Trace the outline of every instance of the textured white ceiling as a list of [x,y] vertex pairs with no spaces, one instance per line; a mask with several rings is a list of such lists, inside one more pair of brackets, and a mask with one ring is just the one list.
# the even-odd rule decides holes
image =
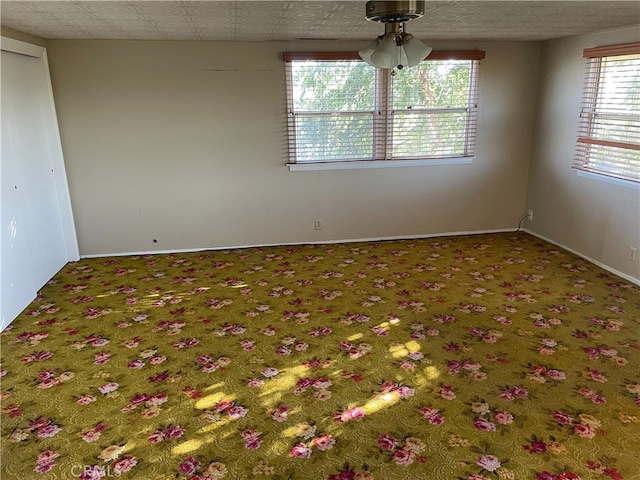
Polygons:
[[[317,1],[309,0],[287,1],[221,1],[215,0],[183,1],[129,0],[125,1],[71,0],[61,1],[1,0],[0,17],[3,26],[49,39],[109,39],[251,41],[282,41],[308,39],[368,40],[384,31],[383,25],[366,21],[364,17],[366,1]],[[425,16],[410,22],[406,30],[424,40],[511,40],[518,41],[543,40],[631,26],[640,26],[640,1],[547,1],[427,0]]]

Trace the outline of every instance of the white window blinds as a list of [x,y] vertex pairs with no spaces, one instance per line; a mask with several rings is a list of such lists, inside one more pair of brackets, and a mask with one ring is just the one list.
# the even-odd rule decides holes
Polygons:
[[575,168],[640,183],[640,43],[624,45],[586,49],[583,55],[587,60],[586,72],[575,159],[573,164]]
[[422,159],[456,157],[471,157],[474,153],[478,88],[478,65],[485,52],[433,52],[428,59],[417,66],[394,73],[389,70],[377,69],[360,60],[356,53],[285,53],[287,84],[289,151],[290,163],[334,162],[368,160]]

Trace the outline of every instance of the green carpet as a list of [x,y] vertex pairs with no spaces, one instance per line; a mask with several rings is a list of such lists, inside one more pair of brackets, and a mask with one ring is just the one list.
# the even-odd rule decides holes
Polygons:
[[1,334],[2,479],[178,479],[491,480],[640,479],[640,288],[557,247],[522,232],[419,240],[252,248],[182,254],[91,259],[69,264],[44,287],[35,302]]

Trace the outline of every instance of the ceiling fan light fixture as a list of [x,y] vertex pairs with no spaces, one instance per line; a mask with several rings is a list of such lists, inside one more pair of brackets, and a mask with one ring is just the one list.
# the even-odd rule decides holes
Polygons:
[[375,52],[378,47],[380,43],[380,36],[368,44],[364,49],[359,51],[360,57],[366,62],[370,64],[371,55]]
[[427,57],[432,49],[413,36],[405,32],[405,27],[404,23],[412,19],[422,17],[424,13],[424,0],[396,1],[383,1],[373,0],[366,3],[366,16],[367,20],[379,22],[385,24],[385,34],[380,36],[359,53],[360,57],[369,64],[377,68],[394,69],[415,66]]
[[395,68],[398,64],[400,51],[399,51],[396,40],[396,35],[393,33],[388,33],[383,36],[374,52],[371,54],[370,59],[371,63],[382,68]]
[[418,64],[428,56],[431,52],[432,48],[426,45],[418,39],[407,33],[407,37],[403,43],[403,50],[407,56],[407,60],[406,67],[412,67]]

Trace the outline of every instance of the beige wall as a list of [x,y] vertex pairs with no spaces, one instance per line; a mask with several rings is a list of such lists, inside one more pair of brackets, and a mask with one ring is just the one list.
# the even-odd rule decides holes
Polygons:
[[640,280],[640,256],[634,263],[628,258],[631,245],[640,251],[640,190],[625,187],[581,177],[571,168],[578,125],[585,62],[581,55],[584,48],[634,42],[640,40],[640,31],[636,28],[545,42],[542,46],[538,106],[526,207],[534,210],[534,222],[526,224],[532,231],[555,242],[634,278]]
[[[289,172],[285,165],[287,161],[285,83],[282,50],[356,50],[361,44],[322,43],[318,44],[93,41],[49,40],[48,47],[53,84],[80,247],[81,255],[437,234],[441,233],[515,228],[524,209],[538,75],[539,45],[535,43],[493,43],[433,45],[440,49],[485,49],[487,55],[481,66],[477,158],[472,165],[463,165],[307,172]],[[314,231],[314,219],[322,219],[323,230]]]

